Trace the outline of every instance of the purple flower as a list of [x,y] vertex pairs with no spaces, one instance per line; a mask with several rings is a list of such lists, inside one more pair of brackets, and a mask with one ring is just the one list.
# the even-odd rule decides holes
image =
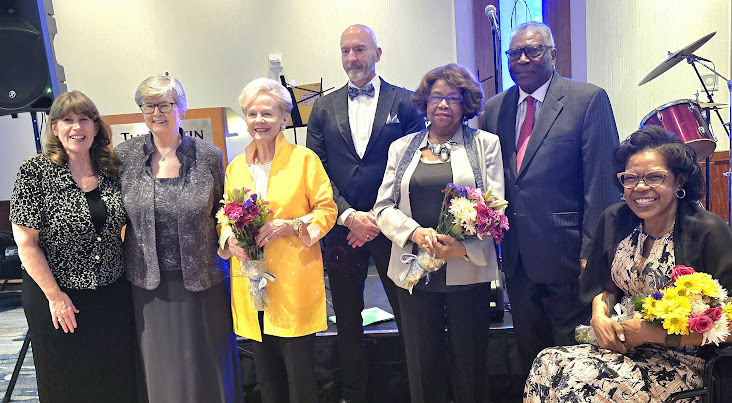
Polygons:
[[247,200],[244,204],[244,208],[246,209],[250,209],[253,205],[253,202],[251,200]]
[[254,192],[251,196],[251,200],[254,201],[256,201],[258,197],[259,196],[255,193]]
[[651,294],[651,296],[656,300],[661,300],[663,298],[664,294],[659,291],[657,291]]

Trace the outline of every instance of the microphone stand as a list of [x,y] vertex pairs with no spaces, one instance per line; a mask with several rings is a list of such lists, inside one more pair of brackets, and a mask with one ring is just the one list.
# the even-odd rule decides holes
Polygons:
[[494,75],[494,83],[495,95],[500,94],[500,86],[498,80],[499,76],[499,72],[501,60],[500,51],[500,39],[497,32],[499,28],[498,26],[494,26],[491,21],[491,26],[493,46],[494,51],[493,53]]
[[[728,225],[732,228],[732,179],[730,175],[730,168],[732,168],[732,137],[730,134],[730,125],[732,122],[732,105],[730,105],[729,111],[730,117],[730,121],[727,123],[724,122],[718,109],[715,112],[719,119],[730,141],[730,150],[728,153],[728,171],[724,174],[727,178],[728,181],[727,186],[728,195],[727,199],[728,203]],[[730,96],[730,100],[732,103],[732,80],[727,79],[714,69],[704,63],[696,56],[692,54],[684,56],[688,63],[692,65],[700,81],[710,103],[713,103],[713,98],[711,94],[708,90],[702,78],[696,65],[697,64],[701,65],[726,82]]]

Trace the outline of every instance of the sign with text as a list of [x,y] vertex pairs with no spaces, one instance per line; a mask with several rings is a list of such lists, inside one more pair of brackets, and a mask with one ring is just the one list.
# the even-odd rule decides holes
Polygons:
[[[214,144],[212,124],[210,117],[203,119],[195,119],[183,120],[179,123],[186,135],[202,139]],[[112,133],[112,141],[113,147],[133,137],[149,134],[149,130],[145,123],[133,123],[129,124],[119,124],[111,125]]]

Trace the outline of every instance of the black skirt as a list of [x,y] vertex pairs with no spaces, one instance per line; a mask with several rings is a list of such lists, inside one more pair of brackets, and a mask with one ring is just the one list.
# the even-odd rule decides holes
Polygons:
[[29,327],[31,345],[36,371],[39,397],[41,402],[137,402],[135,363],[136,352],[133,313],[130,286],[126,279],[121,278],[112,284],[92,290],[81,290],[61,288],[69,297],[79,311],[76,315],[77,327],[74,333],[64,333],[61,328],[55,329],[52,323],[48,300],[34,280],[23,270],[23,282],[22,301]]

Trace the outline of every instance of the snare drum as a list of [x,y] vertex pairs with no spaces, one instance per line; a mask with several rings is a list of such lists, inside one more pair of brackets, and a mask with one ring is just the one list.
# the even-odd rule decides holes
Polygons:
[[699,104],[695,101],[688,99],[682,99],[665,104],[657,108],[645,116],[641,122],[640,127],[648,125],[660,126],[677,137],[695,150],[699,161],[702,161],[711,156],[716,148],[716,140],[710,131],[705,121],[702,116]]

